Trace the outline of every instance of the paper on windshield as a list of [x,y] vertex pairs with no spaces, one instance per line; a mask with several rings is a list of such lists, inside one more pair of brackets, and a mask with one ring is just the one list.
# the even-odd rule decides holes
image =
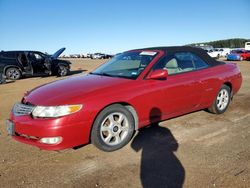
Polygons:
[[143,51],[139,54],[142,55],[154,56],[157,52],[147,51]]

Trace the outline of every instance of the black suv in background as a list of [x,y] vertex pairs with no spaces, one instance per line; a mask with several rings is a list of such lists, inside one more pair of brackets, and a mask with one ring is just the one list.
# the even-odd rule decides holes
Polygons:
[[48,55],[38,51],[1,51],[0,54],[0,74],[2,74],[8,79],[12,80],[16,80],[24,76],[48,75],[52,75],[65,76],[69,73],[70,69],[70,62],[65,60],[61,60],[57,59],[61,53],[66,49],[62,48],[52,55]]

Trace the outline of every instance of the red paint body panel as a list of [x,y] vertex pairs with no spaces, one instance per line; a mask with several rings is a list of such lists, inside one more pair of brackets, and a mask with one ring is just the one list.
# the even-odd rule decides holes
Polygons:
[[[241,74],[236,64],[231,63],[215,66],[200,70],[173,75],[169,75],[166,80],[147,79],[146,77],[154,63],[165,53],[160,51],[158,55],[136,80],[95,75],[78,76],[54,82],[37,88],[29,93],[24,97],[25,101],[35,105],[50,106],[70,104],[82,104],[83,108],[77,113],[66,116],[60,118],[34,119],[30,116],[23,116],[17,117],[12,114],[10,118],[15,124],[15,130],[19,135],[13,136],[16,140],[36,146],[42,149],[51,150],[59,150],[89,143],[92,124],[100,111],[107,106],[114,103],[125,103],[131,105],[137,113],[138,117],[138,129],[155,121],[163,120],[197,110],[206,108],[210,106],[220,88],[224,83],[229,83],[232,87],[233,95],[239,90],[242,82]],[[43,144],[39,142],[39,138],[46,137],[55,137],[59,136],[63,138],[62,142],[56,145]],[[20,136],[20,134],[31,136],[38,137],[38,140],[28,139],[24,137]],[[152,115],[153,109],[158,109],[158,112]]]
[[[90,125],[92,123],[88,121],[90,120],[85,120],[86,116],[83,118],[80,113],[76,114],[78,113],[59,118],[47,119],[34,119],[29,116],[22,116],[16,117],[12,114],[11,120],[15,123],[15,132],[21,135],[27,135],[33,137],[37,137],[37,139],[28,139],[23,136],[13,136],[15,140],[37,146],[42,149],[51,150],[58,150],[67,148],[71,148],[77,145],[81,145],[83,143],[88,143],[88,139],[89,135],[88,134],[90,131],[91,127],[86,125]],[[63,138],[62,142],[56,145],[49,145],[40,143],[39,140],[40,138],[49,137],[56,137],[59,136]]]

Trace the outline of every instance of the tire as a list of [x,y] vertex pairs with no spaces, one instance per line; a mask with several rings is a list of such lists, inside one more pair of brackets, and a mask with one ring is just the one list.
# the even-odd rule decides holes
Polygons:
[[225,112],[229,105],[231,100],[231,91],[230,87],[226,86],[228,85],[223,85],[219,91],[211,107],[207,109],[212,113],[217,114],[221,114]]
[[63,65],[59,65],[57,72],[57,75],[60,77],[66,76],[69,72],[69,71],[68,67],[67,67]]
[[109,106],[99,113],[93,125],[91,133],[91,141],[95,146],[101,150],[109,152],[117,150],[121,148],[127,144],[131,139],[133,135],[135,126],[133,115],[126,108],[119,104],[116,104]]
[[7,79],[13,80],[17,80],[21,78],[22,75],[21,74],[20,70],[17,68],[12,67],[14,68],[9,68],[7,69],[5,74]]

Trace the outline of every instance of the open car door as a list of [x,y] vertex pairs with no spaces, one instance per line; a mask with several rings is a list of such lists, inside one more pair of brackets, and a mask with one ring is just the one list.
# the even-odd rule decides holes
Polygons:
[[24,69],[22,74],[27,75],[32,75],[33,73],[33,68],[31,63],[29,59],[29,54],[26,52],[21,52],[17,54],[17,59],[19,63],[20,63],[23,68]]

